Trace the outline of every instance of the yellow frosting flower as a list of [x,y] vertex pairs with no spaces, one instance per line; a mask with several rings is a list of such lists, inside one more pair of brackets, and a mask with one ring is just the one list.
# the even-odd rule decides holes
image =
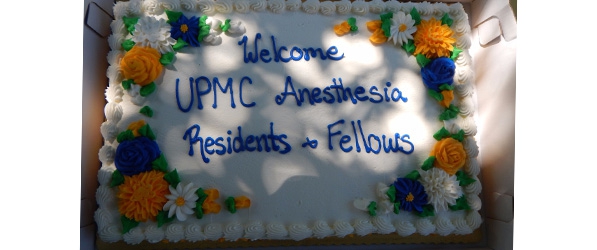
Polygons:
[[145,86],[154,81],[159,76],[162,71],[162,64],[159,62],[161,55],[157,50],[150,47],[146,47],[134,46],[130,51],[126,52],[124,56],[121,60],[121,68],[123,75],[126,79],[132,79],[136,85]]
[[238,209],[242,208],[246,208],[250,207],[251,203],[251,202],[249,198],[245,196],[241,196],[234,198],[235,203],[235,207]]
[[447,108],[449,107],[451,102],[454,98],[454,95],[452,90],[444,90],[440,93],[443,95],[443,100],[439,102],[441,106]]
[[146,124],[144,120],[140,120],[135,122],[130,123],[127,129],[132,131],[134,136],[137,137],[141,135],[138,131],[141,127],[145,126],[145,124]]
[[345,34],[351,31],[351,27],[346,20],[340,24],[334,26],[334,32],[338,35],[340,36]]
[[429,20],[421,20],[421,23],[417,26],[417,30],[414,34],[414,44],[416,48],[413,54],[415,55],[422,54],[430,59],[441,57],[450,57],[451,51],[453,51],[453,45],[456,40],[453,36],[453,32],[448,25],[444,24],[442,25],[440,20],[436,20],[434,17]]
[[435,156],[434,166],[444,170],[444,171],[450,175],[454,175],[464,164],[466,160],[466,152],[463,147],[462,143],[455,139],[451,138],[444,138],[436,143],[431,151],[430,156]]
[[165,196],[169,194],[169,183],[163,178],[165,173],[155,170],[145,172],[132,176],[124,176],[125,179],[123,184],[119,185],[119,189],[117,195],[119,212],[128,218],[140,222],[146,221],[151,218],[155,218],[160,210],[161,210],[168,200]]
[[369,39],[373,44],[382,44],[386,42],[388,38],[385,36],[384,32],[381,28],[382,21],[380,20],[374,20],[366,23],[367,27],[369,31],[373,32]]

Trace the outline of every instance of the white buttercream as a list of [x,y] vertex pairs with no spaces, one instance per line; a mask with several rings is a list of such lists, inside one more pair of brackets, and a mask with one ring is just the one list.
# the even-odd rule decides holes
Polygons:
[[243,237],[244,229],[242,225],[237,221],[233,221],[233,222],[228,223],[223,230],[223,236],[226,240],[231,241],[235,241],[242,237]]
[[436,228],[435,226],[429,219],[425,218],[424,219],[420,219],[416,220],[415,225],[416,228],[418,233],[424,236],[428,235],[435,232]]
[[157,227],[157,225],[148,225],[145,229],[144,233],[146,238],[148,242],[152,243],[156,243],[161,241],[163,240],[165,236],[165,232],[163,228],[164,227]]
[[106,121],[107,122],[103,122],[100,126],[100,131],[105,140],[110,141],[108,142],[113,142],[114,140],[117,136],[119,132],[117,127],[116,124]]
[[221,224],[217,223],[210,223],[204,227],[204,234],[208,240],[217,240],[221,238],[223,234],[223,227]]
[[356,219],[353,226],[357,235],[362,236],[363,236],[376,232],[376,228],[372,225],[371,221],[367,219]]
[[444,170],[434,167],[427,171],[419,170],[420,176],[421,176],[419,180],[424,187],[427,194],[429,203],[432,204],[436,211],[447,211],[449,205],[455,205],[457,200],[463,193],[458,181],[456,175],[449,176]]
[[310,228],[303,224],[291,224],[288,228],[289,237],[294,240],[299,241],[310,237],[313,235],[313,231]]
[[319,238],[324,238],[330,236],[334,234],[334,232],[330,227],[327,222],[326,222],[322,220],[319,220],[315,222],[313,227],[312,229],[314,237]]
[[105,165],[108,165],[113,163],[116,149],[109,145],[105,145],[101,147],[99,153],[98,153],[100,161]]
[[369,2],[369,12],[376,14],[380,14],[384,12],[385,11],[385,7],[386,5],[383,0],[373,0]]
[[161,5],[165,10],[176,11],[181,11],[181,9],[180,0],[161,0]]
[[252,221],[247,225],[245,229],[245,233],[244,237],[250,240],[256,240],[264,238],[266,232],[262,222],[258,221]]
[[277,223],[271,223],[266,226],[266,234],[268,239],[284,239],[288,236],[288,232],[284,225]]
[[185,237],[185,229],[183,225],[179,224],[170,224],[166,226],[165,235],[166,239],[167,239],[171,242],[177,242],[183,240]]
[[397,221],[394,225],[398,234],[401,236],[405,237],[410,235],[416,232],[417,229],[415,227],[411,222],[407,221],[404,221],[400,220],[402,221]]
[[357,15],[364,15],[368,13],[369,11],[369,7],[367,3],[363,0],[356,0],[352,2],[352,13],[356,14]]
[[307,0],[303,2],[302,7],[303,11],[309,14],[314,14],[318,13],[319,9],[320,1],[318,0]]
[[232,1],[233,0],[220,0],[216,2],[215,7],[216,11],[220,13],[227,14],[231,13],[234,9],[234,7]]
[[185,230],[185,239],[192,242],[201,241],[206,239],[208,238],[204,235],[200,225],[196,224],[188,224]]
[[377,228],[375,232],[382,234],[387,234],[392,233],[396,231],[396,228],[392,225],[391,221],[388,217],[384,216],[375,216],[371,221],[373,225]]
[[334,15],[336,12],[336,6],[334,2],[330,1],[322,1],[319,6],[319,10],[321,14],[326,15]]
[[465,218],[457,218],[452,220],[452,224],[456,227],[455,228],[453,233],[458,235],[462,235],[471,234],[473,231],[469,225],[468,226],[467,222]]
[[96,198],[97,204],[101,207],[105,207],[112,206],[115,204],[116,198],[116,191],[108,186],[102,185],[101,184],[96,191]]
[[340,237],[344,237],[354,232],[354,228],[349,222],[345,221],[337,220],[339,221],[334,222],[333,227],[335,232],[335,236]]
[[435,219],[436,230],[437,234],[444,236],[448,235],[454,231],[455,227],[450,220],[450,219],[444,216],[440,215],[437,215]]
[[352,8],[352,4],[350,0],[343,0],[339,1],[335,1],[336,9],[337,13],[340,14],[347,14],[351,12]]
[[136,245],[142,242],[145,238],[145,236],[142,229],[138,227],[137,227],[130,229],[128,232],[123,235],[123,240],[127,243],[132,245]]
[[197,6],[200,12],[201,12],[207,15],[213,15],[216,13],[215,4],[212,0],[198,0],[197,2]]
[[113,165],[105,165],[104,163],[98,172],[98,181],[100,185],[109,185],[111,181],[113,172],[114,172],[115,168]]
[[113,224],[102,228],[103,229],[98,230],[98,236],[104,241],[109,243],[116,242],[122,240],[122,235],[119,226]]

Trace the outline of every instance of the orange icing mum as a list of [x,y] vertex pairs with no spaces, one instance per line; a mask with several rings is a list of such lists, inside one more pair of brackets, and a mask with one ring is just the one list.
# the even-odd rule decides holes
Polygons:
[[162,66],[159,60],[160,60],[161,54],[155,49],[148,47],[144,47],[134,46],[130,51],[126,52],[124,56],[121,60],[121,71],[126,79],[132,79],[137,84],[141,86],[145,86],[154,81],[159,76],[162,71]]
[[242,208],[246,208],[250,207],[251,203],[250,199],[245,196],[242,196],[234,198],[235,203],[235,207],[239,209]]
[[340,24],[334,26],[334,32],[338,35],[340,36],[345,34],[349,32],[350,32],[351,28],[347,21],[345,21]]
[[144,120],[138,120],[140,121],[132,122],[127,128],[127,129],[132,131],[134,136],[136,137],[140,136],[140,135],[138,131],[141,127],[145,126],[145,124]]
[[444,170],[444,171],[450,175],[454,175],[464,164],[466,160],[466,152],[463,147],[462,143],[455,139],[451,138],[444,138],[436,143],[431,151],[430,156],[435,156],[434,166]]
[[413,54],[415,55],[422,54],[430,59],[441,57],[450,57],[451,51],[453,51],[453,44],[457,41],[453,37],[453,32],[448,25],[444,24],[442,25],[440,20],[436,20],[435,18],[431,18],[429,21],[421,20],[421,23],[417,26],[417,30],[414,34],[414,44],[416,48]]
[[442,94],[444,98],[443,100],[439,102],[442,107],[448,108],[449,107],[451,102],[454,98],[454,95],[452,90],[444,90],[440,93]]
[[125,179],[123,184],[119,185],[117,197],[118,197],[118,204],[119,212],[128,218],[140,222],[146,221],[151,218],[155,218],[164,205],[168,200],[165,196],[170,194],[167,181],[163,179],[165,173],[155,170],[145,172],[132,176],[124,176]]

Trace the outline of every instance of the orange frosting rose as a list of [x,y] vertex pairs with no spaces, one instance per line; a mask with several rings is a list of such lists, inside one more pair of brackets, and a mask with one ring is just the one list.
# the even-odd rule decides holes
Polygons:
[[338,35],[343,35],[351,31],[351,26],[346,21],[342,23],[334,26],[334,32]]
[[159,60],[160,60],[161,54],[156,50],[152,48],[135,46],[130,51],[126,52],[124,56],[121,60],[121,71],[126,79],[132,79],[136,85],[145,86],[151,83],[159,76],[162,71],[162,65]]
[[433,148],[429,156],[435,156],[434,166],[444,170],[444,171],[450,175],[454,175],[464,164],[466,160],[466,152],[461,142],[452,138],[444,138],[436,143]]

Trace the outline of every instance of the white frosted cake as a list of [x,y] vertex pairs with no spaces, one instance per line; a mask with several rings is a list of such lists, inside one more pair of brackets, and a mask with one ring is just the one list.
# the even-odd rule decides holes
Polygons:
[[101,128],[104,144],[98,154],[102,164],[98,174],[96,222],[99,245],[121,244],[147,247],[156,244],[178,247],[192,247],[202,243],[220,247],[230,243],[243,245],[283,242],[341,242],[357,238],[366,243],[368,238],[400,243],[416,237],[418,242],[460,242],[459,237],[475,234],[482,224],[478,156],[475,116],[476,106],[471,65],[468,17],[460,3],[404,3],[388,1],[179,0],[161,1],[118,1],[114,6],[114,18],[109,43],[105,115],[106,119]]

